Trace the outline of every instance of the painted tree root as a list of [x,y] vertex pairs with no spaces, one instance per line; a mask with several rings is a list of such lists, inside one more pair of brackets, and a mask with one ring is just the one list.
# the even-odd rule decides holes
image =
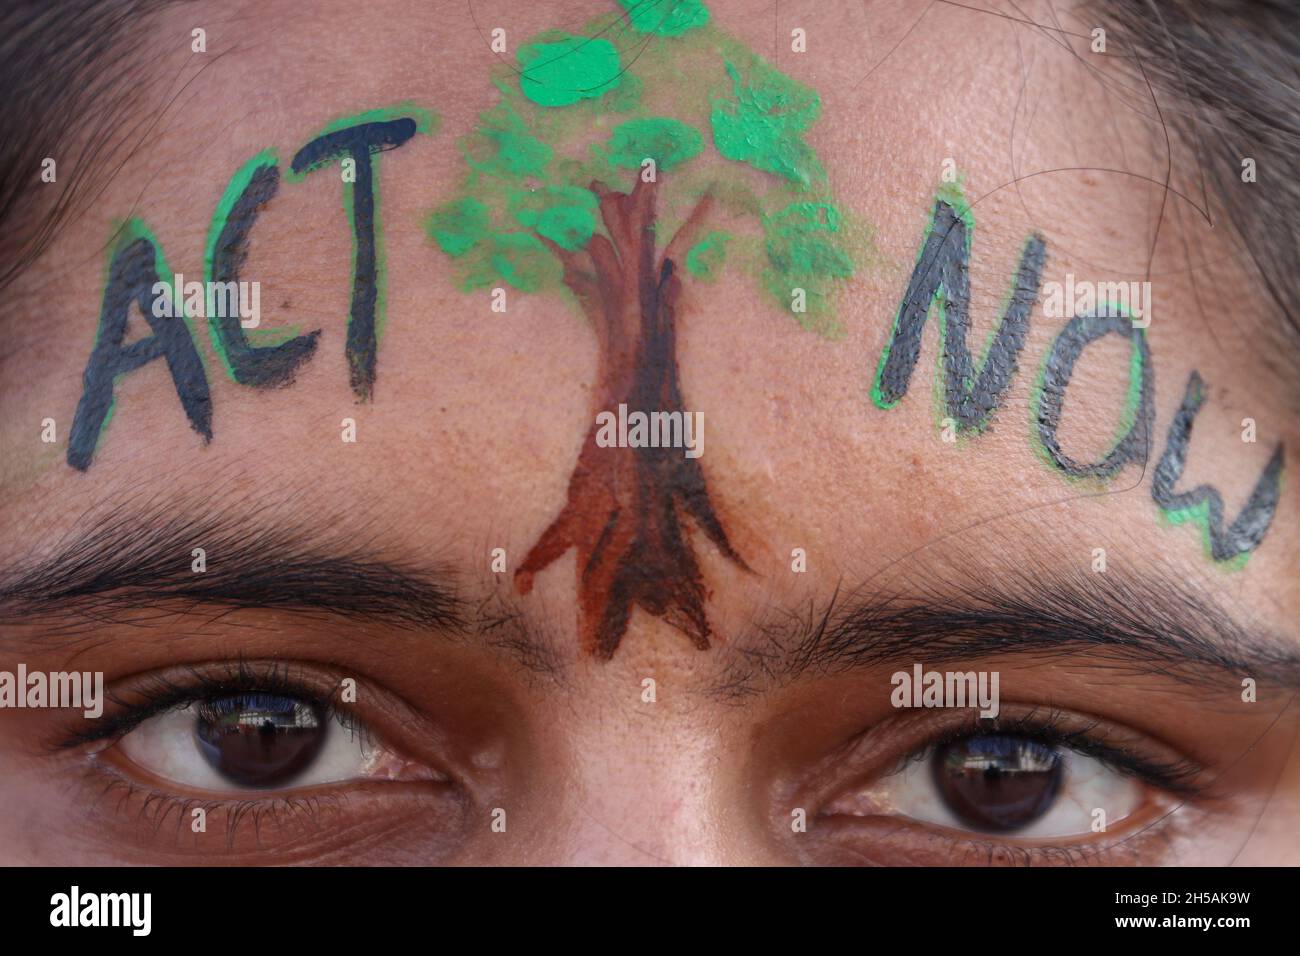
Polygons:
[[[681,448],[599,447],[594,417],[568,485],[566,504],[527,555],[514,577],[518,592],[528,594],[535,575],[572,548],[576,549],[580,636],[585,650],[609,660],[620,645],[635,606],[670,622],[702,650],[710,647],[710,629],[705,609],[708,591],[682,519],[688,515],[725,557],[746,570],[750,570],[731,545],[710,499],[699,458],[686,458]],[[659,257],[655,239],[656,183],[639,180],[631,194],[616,193],[600,183],[592,184],[608,236],[594,235],[585,250],[573,253],[549,244],[564,265],[564,282],[583,306],[599,336],[600,368],[597,412],[626,404],[629,410],[684,412],[676,356],[675,324],[682,288],[676,261],[689,246],[711,204],[707,196],[701,200]]]

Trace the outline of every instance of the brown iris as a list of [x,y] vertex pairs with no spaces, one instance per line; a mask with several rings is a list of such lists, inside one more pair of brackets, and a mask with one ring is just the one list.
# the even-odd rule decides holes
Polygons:
[[215,770],[233,784],[251,787],[273,787],[286,784],[307,768],[319,753],[328,729],[323,708],[315,703],[286,696],[250,693],[212,699],[199,704],[195,728],[196,741],[201,752]]
[[1064,773],[1062,758],[1056,750],[1038,741],[1010,735],[979,735],[944,745],[936,751],[932,766],[936,784],[948,808],[968,826],[988,832],[1011,832],[1026,826],[1044,814],[1056,798]]

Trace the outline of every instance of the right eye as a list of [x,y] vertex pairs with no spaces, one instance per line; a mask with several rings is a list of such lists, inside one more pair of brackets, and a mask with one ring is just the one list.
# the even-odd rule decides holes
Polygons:
[[1124,821],[1142,806],[1144,789],[1140,781],[1072,748],[1022,733],[974,733],[932,748],[923,759],[911,761],[867,790],[833,802],[829,812],[856,815],[890,812],[959,832],[995,834],[1008,837],[1046,839],[1090,834],[1096,808],[1105,808],[1112,822]]
[[974,829],[989,832],[1010,832],[1024,828],[1048,812],[1062,789],[1068,759],[1061,751],[1033,739],[1006,735],[982,735],[951,742],[937,749],[930,762],[934,787],[952,815]]
[[333,714],[326,703],[306,697],[276,693],[244,692],[202,699],[145,719],[117,743],[123,755],[144,769],[184,787],[215,791],[232,789],[269,790],[304,787],[353,779],[394,779],[398,771],[409,771],[408,761],[376,742],[371,734],[352,718]]

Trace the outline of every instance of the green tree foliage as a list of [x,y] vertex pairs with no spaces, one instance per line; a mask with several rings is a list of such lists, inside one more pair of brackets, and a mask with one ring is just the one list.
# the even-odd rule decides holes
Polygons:
[[806,137],[820,114],[817,92],[790,78],[709,23],[708,9],[697,0],[618,1],[626,11],[596,19],[579,35],[549,30],[519,48],[514,69],[500,69],[494,78],[501,100],[480,115],[480,124],[458,144],[468,170],[457,193],[433,211],[426,222],[430,238],[456,263],[459,284],[467,291],[503,283],[523,292],[563,289],[563,270],[557,254],[584,250],[594,234],[606,232],[593,184],[629,193],[652,161],[658,188],[656,233],[662,248],[705,196],[712,200],[708,227],[678,263],[694,278],[713,279],[726,267],[754,275],[784,309],[790,310],[793,290],[803,289],[808,311],[793,316],[808,327],[834,333],[830,295],[836,283],[853,275],[852,249],[860,242],[830,194],[824,170]]

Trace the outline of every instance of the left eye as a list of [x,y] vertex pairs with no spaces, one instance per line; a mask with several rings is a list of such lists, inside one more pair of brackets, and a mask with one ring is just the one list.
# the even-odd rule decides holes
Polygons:
[[208,790],[299,787],[380,775],[393,765],[394,755],[375,744],[369,734],[330,712],[323,703],[281,694],[239,693],[199,701],[149,718],[121,738],[118,745],[125,756],[144,769],[184,786]]
[[911,761],[894,773],[875,782],[871,787],[837,799],[826,809],[828,813],[862,816],[890,813],[959,830],[1030,838],[1063,837],[1092,832],[1100,820],[1107,827],[1131,815],[1142,803],[1142,786],[1133,778],[1112,769],[1099,760],[1069,749],[1013,734],[974,735],[937,747],[924,759]]

